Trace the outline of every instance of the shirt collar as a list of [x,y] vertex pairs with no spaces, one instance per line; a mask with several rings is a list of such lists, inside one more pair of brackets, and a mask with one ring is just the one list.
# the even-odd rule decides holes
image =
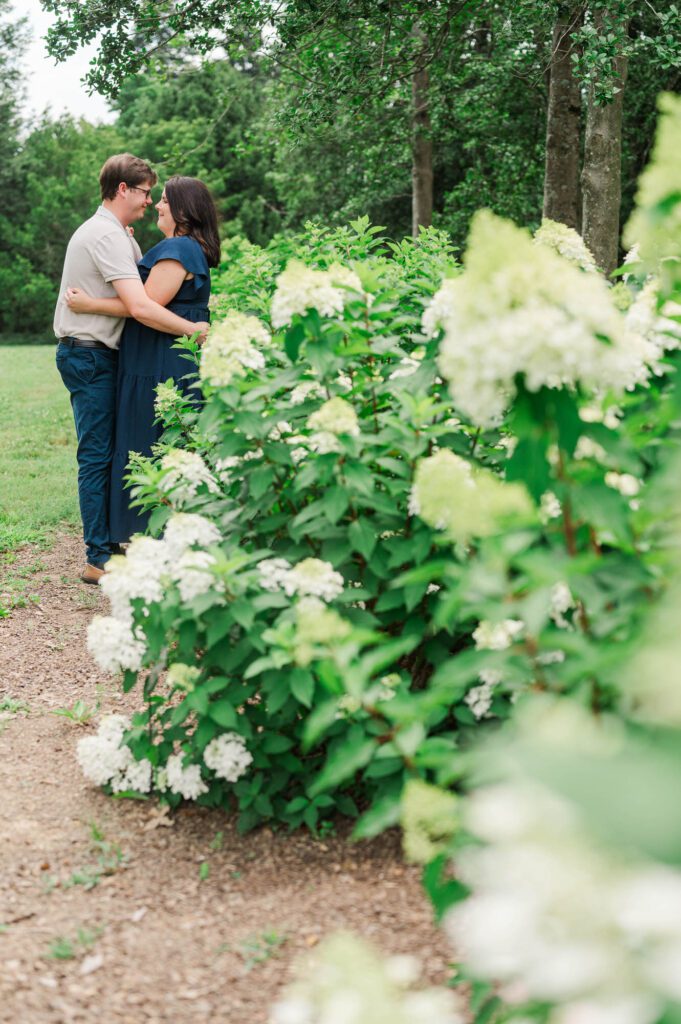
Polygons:
[[116,224],[123,230],[127,232],[125,228],[121,223],[119,219],[109,210],[102,205],[100,205],[97,210],[95,214],[103,216]]

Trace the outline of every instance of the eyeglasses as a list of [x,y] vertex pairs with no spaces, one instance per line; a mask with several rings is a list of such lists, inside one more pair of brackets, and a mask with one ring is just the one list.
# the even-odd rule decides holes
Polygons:
[[144,195],[147,201],[151,196],[152,189],[146,189],[136,186],[128,186],[130,190],[141,191]]

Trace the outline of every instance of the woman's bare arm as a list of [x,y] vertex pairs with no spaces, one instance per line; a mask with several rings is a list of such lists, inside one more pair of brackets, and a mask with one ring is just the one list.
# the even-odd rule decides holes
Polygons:
[[[166,306],[177,293],[184,279],[190,276],[179,261],[169,259],[160,261],[154,265],[144,286],[147,296],[160,305]],[[68,288],[65,295],[67,304],[72,311],[78,313],[90,313],[115,317],[126,317],[130,315],[126,307],[120,298],[94,298],[78,288]]]

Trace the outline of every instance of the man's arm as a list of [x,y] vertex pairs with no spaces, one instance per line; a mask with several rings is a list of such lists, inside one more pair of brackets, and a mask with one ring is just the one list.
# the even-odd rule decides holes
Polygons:
[[141,280],[123,279],[110,281],[123,303],[129,315],[140,322],[159,331],[177,336],[192,335],[198,331],[204,338],[209,326],[206,322],[195,323],[185,320],[166,309],[148,296]]

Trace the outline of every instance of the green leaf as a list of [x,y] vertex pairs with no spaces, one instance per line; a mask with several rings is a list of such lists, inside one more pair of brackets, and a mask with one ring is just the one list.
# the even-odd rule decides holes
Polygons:
[[424,869],[422,880],[425,889],[434,907],[437,921],[441,921],[448,909],[468,896],[470,891],[459,881],[446,875],[449,864],[449,858],[445,852],[430,862]]
[[521,438],[518,442],[512,456],[506,464],[506,478],[509,482],[518,481],[523,482],[532,496],[538,503],[542,495],[551,487],[551,471],[547,456],[549,437],[548,433],[535,437]]
[[351,523],[347,533],[353,550],[358,551],[367,561],[371,556],[377,542],[376,528],[375,524],[364,518],[359,518]]
[[294,697],[302,704],[309,709],[312,705],[312,699],[314,694],[315,682],[314,678],[311,672],[303,668],[298,667],[292,670],[290,678],[291,691]]
[[298,320],[287,331],[285,335],[284,347],[289,358],[293,363],[297,360],[300,348],[305,337],[305,330],[302,322]]
[[267,733],[261,743],[261,748],[265,753],[272,754],[282,753],[289,750],[293,746],[293,742],[290,738],[278,733]]
[[348,496],[346,490],[339,486],[329,488],[322,499],[322,505],[326,516],[330,523],[335,524],[343,515],[347,509],[349,504]]
[[236,711],[230,701],[224,698],[209,705],[208,713],[211,719],[223,728],[234,729],[238,729],[238,719]]
[[367,736],[361,726],[354,726],[343,740],[334,744],[325,764],[318,776],[308,789],[308,793],[312,798],[326,790],[334,788],[352,777],[357,771],[366,766],[371,759],[378,745],[376,740]]
[[353,839],[368,839],[373,838],[389,828],[399,824],[401,809],[401,789],[384,795],[374,802],[371,808],[362,815],[355,826],[352,835]]

